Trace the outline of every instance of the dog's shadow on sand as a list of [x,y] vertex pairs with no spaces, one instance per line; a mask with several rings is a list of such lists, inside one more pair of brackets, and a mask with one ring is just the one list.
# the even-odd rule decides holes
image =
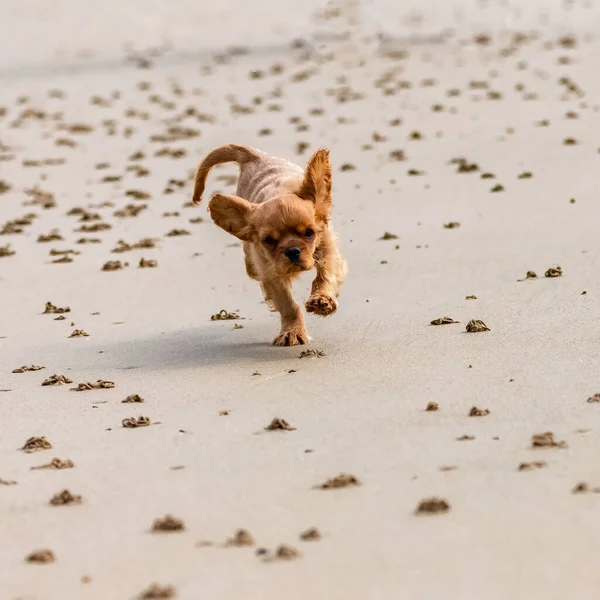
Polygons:
[[144,369],[210,367],[241,365],[252,367],[269,362],[279,362],[288,361],[298,355],[302,347],[283,348],[272,346],[269,341],[243,341],[239,333],[231,331],[212,333],[201,327],[163,333],[147,338],[116,342],[108,345],[103,344],[104,353],[111,367],[124,370],[140,368]]

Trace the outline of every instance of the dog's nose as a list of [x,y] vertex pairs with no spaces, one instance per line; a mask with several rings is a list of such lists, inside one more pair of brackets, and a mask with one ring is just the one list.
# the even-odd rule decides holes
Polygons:
[[301,253],[301,249],[297,247],[289,247],[291,248],[286,248],[284,251],[285,256],[293,263],[295,263],[299,261]]

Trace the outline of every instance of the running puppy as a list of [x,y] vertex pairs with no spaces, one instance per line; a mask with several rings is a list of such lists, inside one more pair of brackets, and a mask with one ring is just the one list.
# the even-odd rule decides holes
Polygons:
[[209,171],[214,165],[236,161],[241,169],[235,196],[216,194],[211,199],[208,209],[214,222],[223,229],[243,241],[247,275],[259,282],[270,310],[279,312],[281,316],[281,331],[272,344],[279,346],[304,345],[310,340],[305,327],[303,314],[292,293],[292,282],[301,272],[316,269],[311,294],[305,306],[307,311],[322,316],[332,315],[337,310],[339,290],[347,271],[346,262],[341,258],[329,220],[332,205],[331,188],[331,167],[328,149],[320,149],[311,157],[305,170],[285,160],[273,157],[249,147],[231,144],[216,148],[205,157],[197,171],[193,200],[196,204],[200,203]]

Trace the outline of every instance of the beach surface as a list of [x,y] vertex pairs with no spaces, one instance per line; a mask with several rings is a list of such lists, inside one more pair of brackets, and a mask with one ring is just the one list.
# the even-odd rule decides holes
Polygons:
[[[6,0],[0,7],[0,597],[9,600],[140,598],[283,600],[443,599],[530,600],[596,599],[600,588],[600,466],[600,264],[598,174],[600,167],[600,9],[595,2],[531,2],[523,9],[501,2],[368,2],[324,5],[316,1],[191,3]],[[215,146],[230,142],[250,145],[303,165],[319,146],[332,149],[335,226],[349,270],[334,317],[306,317],[312,341],[307,347],[273,348],[279,317],[267,310],[258,285],[246,276],[239,241],[216,227],[205,210],[212,192],[234,193],[237,170],[232,164],[212,171],[202,206],[189,205],[197,163]],[[294,287],[299,302],[309,297],[311,273]],[[268,430],[274,418],[285,419],[290,429]],[[488,331],[468,332],[470,321],[482,321]],[[431,325],[445,316],[455,323]]]

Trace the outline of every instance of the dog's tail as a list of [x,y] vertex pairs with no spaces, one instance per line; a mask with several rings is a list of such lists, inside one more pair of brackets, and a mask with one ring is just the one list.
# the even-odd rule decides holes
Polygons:
[[193,197],[193,203],[200,204],[205,187],[207,177],[209,172],[212,167],[218,164],[230,162],[237,162],[240,166],[251,161],[257,160],[261,157],[258,152],[246,146],[231,144],[227,144],[219,147],[210,152],[204,159],[199,166],[196,176]]

